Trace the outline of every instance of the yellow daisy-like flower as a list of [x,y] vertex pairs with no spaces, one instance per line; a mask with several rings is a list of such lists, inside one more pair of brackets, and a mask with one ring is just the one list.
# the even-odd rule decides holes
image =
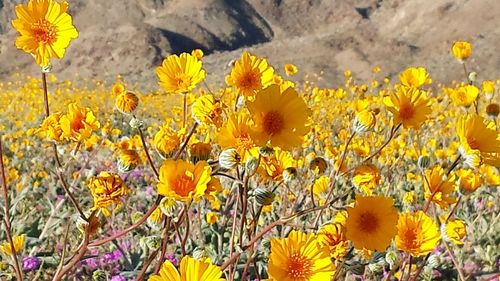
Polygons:
[[492,186],[500,186],[500,173],[498,169],[494,167],[487,165],[483,165],[481,166],[480,166],[479,170],[483,175],[485,183]]
[[204,56],[204,52],[200,49],[194,49],[193,51],[192,49],[191,55],[198,59],[199,60],[201,60]]
[[335,267],[330,258],[328,247],[321,246],[313,233],[307,234],[296,231],[292,231],[287,238],[278,239],[274,237],[271,241],[271,252],[269,256],[268,273],[271,278],[276,281],[315,281],[330,280],[334,272]]
[[482,88],[483,92],[491,94],[492,93],[494,93],[495,89],[495,82],[490,80],[486,80],[482,82]]
[[212,212],[208,212],[206,215],[206,222],[211,225],[215,224],[218,220],[218,217],[216,213]]
[[184,256],[180,263],[179,271],[175,268],[173,264],[168,260],[164,262],[160,270],[158,275],[154,275],[149,277],[148,281],[192,281],[196,280],[205,281],[225,281],[225,279],[221,278],[223,273],[219,267],[213,264],[208,258],[204,260],[199,260],[188,256]]
[[345,227],[340,223],[334,223],[332,224],[328,224],[323,226],[318,232],[318,242],[322,245],[328,247],[330,250],[331,257],[338,260],[344,257],[347,251],[349,245],[349,241],[345,237]]
[[391,93],[389,97],[385,97],[383,101],[387,108],[393,115],[395,124],[401,124],[406,128],[411,128],[418,129],[426,120],[431,111],[430,104],[425,92],[414,88],[400,87],[396,93]]
[[225,107],[223,103],[219,100],[215,99],[213,95],[205,95],[196,99],[192,106],[192,112],[193,116],[198,123],[210,125],[213,124],[218,128],[222,126],[223,118],[223,111]]
[[62,115],[59,111],[55,113],[51,113],[48,117],[45,118],[40,127],[41,128],[37,130],[37,134],[41,137],[44,138],[58,142],[63,140],[62,135],[62,131],[61,126],[59,122]]
[[459,185],[461,192],[466,194],[471,193],[478,189],[482,184],[482,180],[480,174],[473,170],[470,169],[466,170],[460,170],[456,172],[456,173],[459,178]]
[[193,200],[197,201],[203,197],[207,188],[207,184],[211,181],[211,168],[205,161],[201,161],[194,165],[188,162],[181,160],[175,160],[169,159],[164,162],[160,168],[159,175],[160,173],[159,182],[157,185],[158,193],[167,197],[170,197],[180,201],[189,201]]
[[417,88],[421,86],[430,82],[430,78],[425,68],[421,67],[410,67],[401,73],[399,77],[400,81],[403,86]]
[[239,92],[249,99],[253,98],[256,93],[272,82],[274,74],[274,69],[268,65],[266,59],[256,57],[247,52],[243,52],[241,57],[235,64],[230,74],[225,78],[228,85],[235,87]]
[[156,68],[156,73],[159,79],[159,85],[162,86],[167,93],[186,93],[193,90],[196,86],[198,84],[204,80],[205,76],[205,72],[202,68],[202,62],[191,54],[183,53],[180,56],[176,55],[171,55],[166,58],[160,67]]
[[27,5],[23,4],[16,5],[15,11],[18,18],[12,21],[12,26],[21,34],[16,40],[16,47],[34,56],[37,64],[42,67],[50,65],[50,58],[56,58],[61,59],[65,55],[65,50],[69,45],[70,41],[78,37],[78,32],[72,23],[72,18],[67,12],[68,4],[65,0],[60,3],[53,0],[30,0]]
[[458,118],[456,131],[459,138],[460,144],[459,150],[468,165],[474,168],[478,167],[482,163],[488,164],[496,167],[500,167],[500,135],[497,131],[495,124],[478,115],[473,114],[469,115],[461,116]]
[[139,104],[139,100],[138,96],[134,93],[129,91],[125,91],[119,94],[118,94],[116,98],[115,99],[115,105],[117,109],[121,112],[125,114],[132,114],[137,108]]
[[248,154],[248,153],[255,145],[250,135],[250,131],[251,121],[249,115],[244,112],[240,112],[237,114],[230,114],[226,122],[222,127],[217,134],[217,142],[223,149],[230,148],[235,148],[240,156],[244,159]]
[[276,147],[273,154],[269,156],[265,156],[261,158],[260,165],[258,170],[259,174],[265,178],[270,179],[274,181],[279,181],[283,180],[283,173],[287,168],[294,167],[296,164],[290,152],[281,149]]
[[118,95],[122,93],[126,90],[124,85],[122,83],[118,82],[114,84],[111,89],[111,93],[115,95]]
[[[19,254],[22,249],[24,248],[26,235],[25,234],[21,234],[23,235],[15,236],[13,238],[14,249],[17,254]],[[11,257],[13,255],[13,251],[10,243],[7,241],[0,246],[0,250]]]
[[121,205],[121,201],[122,197],[129,193],[130,190],[126,187],[123,181],[119,175],[113,173],[107,172],[102,172],[96,177],[92,177],[87,180],[87,184],[94,200],[94,205],[90,210],[98,210],[102,212],[105,216],[111,215],[110,206],[113,211],[114,210]]
[[291,76],[295,75],[298,71],[298,68],[293,64],[285,64],[284,68],[286,75]]
[[382,252],[387,248],[397,231],[396,226],[398,218],[398,211],[394,206],[394,202],[392,198],[381,196],[371,196],[369,197],[357,196],[354,206],[347,208],[346,233],[346,238],[352,241],[356,249],[376,250]]
[[180,144],[180,139],[176,132],[173,131],[168,124],[164,124],[160,129],[154,136],[153,140],[153,144],[159,154],[165,159],[171,156],[176,150]]
[[273,146],[278,146],[284,149],[289,149],[301,145],[303,137],[309,130],[306,124],[310,111],[303,99],[299,97],[298,93],[292,88],[287,89],[281,93],[279,85],[272,85],[258,93],[254,101],[248,104],[248,108],[255,122],[255,126],[251,134],[257,145],[263,146],[270,140]]
[[311,187],[312,189],[313,194],[319,197],[327,191],[330,184],[330,177],[328,176],[321,176],[315,180]]
[[409,213],[401,214],[398,221],[397,228],[398,231],[395,240],[397,248],[409,254],[414,257],[424,256],[434,250],[440,239],[439,229],[435,221],[434,221],[422,211],[418,211],[415,213]]
[[90,137],[94,131],[100,128],[100,124],[97,120],[90,108],[84,107],[79,107],[76,103],[72,103],[68,105],[68,112],[60,117],[60,124],[62,131],[62,137],[67,140],[80,141],[84,140]]
[[456,89],[451,89],[453,90],[449,91],[449,95],[451,99],[455,105],[468,107],[472,105],[477,98],[479,93],[479,89],[475,86],[471,85],[464,85],[466,86],[461,86]]
[[424,187],[425,197],[426,200],[429,200],[439,205],[442,209],[446,210],[450,204],[454,204],[457,200],[451,194],[456,188],[456,178],[454,174],[446,178],[445,177],[445,172],[441,166],[434,166],[431,170],[427,170],[425,173]]
[[141,162],[141,158],[137,150],[133,149],[118,149],[117,152],[118,164],[118,168],[120,172],[128,172],[136,168]]
[[373,110],[365,109],[357,113],[353,123],[353,128],[356,133],[361,133],[366,132],[373,129],[376,123],[376,116]]
[[381,184],[382,180],[380,175],[379,170],[376,166],[371,164],[361,165],[355,168],[353,179],[352,179],[355,186],[363,190],[366,195],[372,195],[373,191],[377,186]]
[[472,46],[469,42],[465,41],[457,41],[453,43],[451,51],[455,58],[461,62],[465,61],[468,57],[469,58],[472,53]]
[[461,220],[457,219],[450,219],[446,224],[444,228],[443,235],[445,239],[446,240],[450,241],[457,245],[464,245],[463,241],[467,234],[467,231],[465,223]]

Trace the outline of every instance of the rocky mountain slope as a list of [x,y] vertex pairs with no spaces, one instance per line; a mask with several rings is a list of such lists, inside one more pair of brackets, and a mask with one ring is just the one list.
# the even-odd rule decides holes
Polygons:
[[[450,54],[449,50],[453,40],[469,40],[475,45],[469,67],[478,72],[480,79],[500,79],[500,56],[497,50],[500,45],[500,0],[256,0],[76,0],[70,0],[70,12],[74,17],[74,23],[80,33],[80,37],[72,42],[65,58],[54,63],[54,70],[60,77],[71,78],[75,76],[112,80],[116,74],[121,74],[127,82],[137,82],[147,88],[156,88],[156,78],[153,70],[167,54],[202,48],[208,56],[204,60],[210,82],[222,82],[231,61],[239,57],[243,48],[261,56],[265,56],[277,68],[288,62],[296,63],[302,74],[323,72],[323,84],[333,86],[342,84],[342,71],[349,68],[359,80],[368,80],[372,78],[371,67],[377,65],[382,67],[382,75],[394,76],[403,69],[412,65],[426,66],[436,82],[447,82],[453,79],[461,79],[462,70]],[[30,56],[14,48],[15,33],[9,22],[14,16],[14,6],[22,0],[2,0],[0,4],[0,80],[8,79],[12,73],[19,72],[36,75],[37,71]]]

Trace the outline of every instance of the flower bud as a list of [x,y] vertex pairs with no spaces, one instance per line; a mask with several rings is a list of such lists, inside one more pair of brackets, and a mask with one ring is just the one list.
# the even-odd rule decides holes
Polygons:
[[294,167],[287,167],[282,173],[283,178],[286,183],[288,183],[296,179],[298,174],[298,172],[296,168]]
[[248,157],[248,158],[245,164],[245,169],[247,173],[247,174],[252,175],[256,172],[258,167],[259,161],[254,157]]
[[241,158],[240,156],[234,148],[230,148],[222,151],[219,156],[219,164],[222,168],[230,170],[235,168],[240,164]]
[[262,157],[271,157],[274,153],[275,152],[273,147],[267,144],[266,145],[259,148],[259,152]]
[[353,128],[354,132],[359,133],[367,132],[368,131],[373,129],[375,125],[376,121],[375,114],[372,110],[366,109],[361,111],[356,115],[356,116],[353,122]]
[[468,78],[470,82],[475,82],[477,79],[477,72],[476,72],[473,71],[469,73]]
[[378,263],[370,263],[368,266],[369,269],[374,273],[378,273],[382,272],[384,267],[382,263],[376,262]]
[[255,189],[253,193],[256,199],[257,203],[264,206],[269,205],[270,205],[273,203],[275,196],[275,194],[270,190],[260,187],[259,187]]
[[487,115],[493,119],[497,118],[500,112],[500,105],[495,103],[491,103],[487,105],[486,110]]
[[397,257],[398,259],[397,253],[393,251],[387,251],[385,257],[385,261],[390,265],[391,269],[395,264],[397,261]]
[[161,244],[161,239],[157,236],[147,236],[149,237],[145,237],[141,238],[139,244],[143,247],[145,248],[146,247],[153,251],[154,251],[160,248]]
[[419,168],[423,170],[424,170],[430,166],[430,157],[424,155],[419,157],[417,163]]
[[52,69],[52,65],[49,63],[48,65],[44,66],[41,67],[42,74],[43,73],[50,73]]
[[96,269],[92,274],[92,280],[97,281],[107,281],[106,273],[102,270],[100,269]]
[[212,247],[208,246],[203,246],[205,247],[196,247],[193,251],[193,258],[201,260],[208,258],[214,261],[217,255]]
[[433,254],[433,255],[430,256],[428,260],[428,264],[431,268],[435,269],[439,268],[442,262],[441,259],[442,258],[438,255]]

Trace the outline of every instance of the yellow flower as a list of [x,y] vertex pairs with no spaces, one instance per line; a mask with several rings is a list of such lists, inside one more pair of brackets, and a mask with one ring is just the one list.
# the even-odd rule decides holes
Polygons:
[[389,97],[385,97],[383,100],[388,109],[393,115],[395,124],[401,123],[406,128],[413,128],[418,129],[427,118],[431,111],[430,105],[425,92],[414,88],[410,88],[400,87],[396,93],[391,93]]
[[495,84],[494,82],[489,80],[486,80],[482,82],[482,88],[483,92],[492,94],[495,90]]
[[374,165],[368,164],[366,165],[361,165],[357,167],[354,172],[353,181],[354,185],[359,188],[363,190],[366,195],[372,195],[374,188],[381,184],[382,180],[378,168]]
[[354,206],[347,208],[346,233],[346,238],[352,241],[356,249],[376,250],[382,252],[387,248],[397,231],[396,226],[398,218],[398,212],[394,205],[393,199],[389,197],[379,196],[371,196],[369,197],[357,196]]
[[285,64],[284,68],[286,75],[291,76],[295,75],[298,71],[298,68],[293,64]]
[[116,83],[112,86],[111,93],[115,95],[118,95],[124,92],[125,91],[125,87],[122,83],[118,82],[119,83]]
[[191,162],[195,163],[199,161],[205,161],[209,159],[211,155],[212,147],[213,146],[209,143],[201,142],[196,142],[198,143],[193,143],[189,148],[189,154]]
[[235,64],[230,74],[225,78],[228,85],[235,87],[239,92],[249,99],[253,98],[257,91],[261,90],[272,82],[274,74],[274,69],[268,65],[266,59],[256,57],[247,52],[243,52],[241,57]]
[[365,109],[356,114],[356,115],[355,119],[353,123],[353,127],[355,132],[360,133],[368,131],[373,129],[376,123],[376,118],[375,114],[372,110],[366,109]]
[[[21,235],[13,237],[14,251],[15,249],[16,254],[19,254],[22,249],[24,248],[26,235],[24,234]],[[7,241],[0,246],[0,249],[6,254],[10,256],[14,255],[13,254],[12,248],[10,243]]]
[[467,169],[469,170],[460,170],[456,172],[456,173],[459,178],[459,182],[460,190],[465,194],[474,192],[478,188],[482,185],[482,180],[479,174],[473,170]]
[[456,128],[460,143],[460,153],[465,158],[465,162],[470,166],[474,168],[478,167],[482,163],[488,164],[496,167],[500,167],[500,135],[497,131],[495,124],[478,115],[472,114],[470,115],[460,116],[458,119]]
[[147,222],[149,226],[156,229],[160,227],[164,221],[165,215],[161,209],[162,208],[156,208],[150,216],[148,217]]
[[312,189],[313,194],[314,194],[319,197],[321,195],[327,191],[330,184],[330,177],[326,176],[321,176],[315,180],[311,187]]
[[158,275],[154,275],[149,277],[148,281],[192,281],[196,280],[205,281],[225,281],[225,279],[221,278],[223,273],[219,267],[213,264],[208,258],[204,260],[199,260],[188,256],[184,256],[180,262],[179,271],[175,268],[173,264],[168,260],[164,262],[160,270]]
[[94,131],[100,128],[100,123],[96,119],[93,112],[89,108],[85,107],[79,107],[76,103],[72,103],[68,105],[68,112],[60,117],[60,124],[62,131],[62,137],[67,140],[80,141],[84,140],[90,137]]
[[273,154],[269,156],[265,156],[261,158],[260,165],[258,171],[261,176],[268,178],[275,181],[279,181],[283,180],[283,172],[288,168],[295,166],[295,162],[291,155],[288,151],[281,150],[280,148],[276,147]]
[[345,237],[345,229],[343,225],[339,223],[334,223],[332,224],[328,224],[323,226],[318,232],[318,242],[322,245],[328,247],[330,250],[331,257],[335,259],[340,259],[344,257],[347,251],[349,245],[349,241]]
[[213,212],[210,212],[206,214],[206,219],[207,223],[211,225],[216,223],[218,219],[218,218],[217,214]]
[[443,232],[445,239],[452,242],[457,245],[464,245],[463,241],[467,234],[467,231],[465,223],[461,220],[457,219],[450,219],[447,223]]
[[456,188],[455,182],[456,178],[453,174],[445,179],[445,172],[441,166],[436,166],[431,169],[425,172],[424,188],[425,194],[425,199],[434,202],[439,205],[443,209],[447,209],[449,205],[454,203],[457,201],[456,198],[452,197],[451,194]]
[[180,143],[180,139],[178,135],[172,130],[168,124],[164,124],[160,129],[154,136],[153,140],[153,144],[158,153],[165,159],[171,156],[175,150],[179,147]]
[[125,91],[119,94],[118,94],[115,100],[115,105],[117,109],[121,112],[125,114],[130,114],[134,112],[137,108],[139,104],[139,100],[138,96],[134,93],[129,91]]
[[461,86],[456,89],[452,89],[449,93],[451,99],[455,105],[468,107],[472,105],[477,98],[479,93],[479,89],[475,86],[471,85],[464,85],[466,86]]
[[330,280],[336,268],[330,259],[330,254],[328,248],[320,245],[313,233],[307,234],[296,231],[292,231],[287,238],[278,239],[274,237],[271,241],[271,252],[269,256],[268,273],[270,278],[276,281],[285,281],[289,280],[298,281],[315,281]]
[[60,112],[56,112],[58,113],[53,113],[46,117],[42,123],[40,129],[36,131],[40,137],[44,138],[58,142],[63,140],[62,135],[62,131],[61,126],[59,122],[62,115]]
[[37,64],[43,67],[50,65],[50,58],[62,58],[71,40],[78,37],[78,32],[73,25],[71,16],[67,12],[68,4],[65,0],[60,3],[53,0],[30,0],[27,5],[23,4],[16,5],[15,9],[17,18],[12,21],[12,26],[21,34],[16,40],[16,47],[34,56]]
[[483,175],[485,183],[492,186],[500,186],[500,174],[497,168],[490,166],[486,165],[482,165],[479,169],[479,170]]
[[278,146],[284,149],[289,149],[301,145],[303,136],[308,132],[308,128],[306,124],[310,111],[304,101],[293,88],[288,88],[282,94],[278,85],[272,85],[258,93],[254,101],[248,104],[248,108],[255,123],[254,130],[251,131],[252,139],[260,146],[264,145],[270,140],[273,146]]
[[186,93],[193,90],[196,86],[198,84],[204,80],[205,76],[205,72],[202,68],[202,62],[191,54],[183,53],[180,56],[176,55],[171,55],[164,59],[162,66],[156,68],[156,73],[159,79],[159,85],[162,86],[167,93]]
[[453,43],[451,51],[455,58],[461,62],[465,61],[471,55],[472,51],[472,46],[469,42],[465,41],[457,41]]
[[237,114],[230,114],[226,122],[217,134],[217,142],[223,149],[228,148],[235,148],[240,156],[242,156],[244,160],[250,150],[255,146],[253,141],[250,135],[250,120],[248,114],[241,112]]
[[210,125],[212,124],[216,126],[217,128],[221,127],[223,120],[222,114],[225,106],[221,101],[216,99],[211,95],[205,95],[196,99],[192,106],[192,112],[193,116],[198,123]]
[[428,74],[425,68],[421,67],[410,67],[401,73],[399,77],[401,84],[407,87],[410,87],[417,88],[429,82],[430,79]]
[[439,229],[435,221],[434,221],[422,211],[418,211],[415,213],[405,213],[400,215],[397,226],[398,231],[395,240],[397,248],[409,254],[414,257],[424,256],[434,250],[440,239]]
[[194,49],[193,51],[192,49],[191,55],[199,60],[203,59],[204,53],[201,49]]
[[129,189],[125,185],[123,181],[119,175],[113,173],[107,172],[102,172],[96,177],[92,177],[87,180],[87,185],[90,190],[92,196],[94,200],[94,205],[90,210],[100,210],[105,216],[109,216],[111,214],[110,207],[114,210],[121,205],[121,201],[122,197],[129,193]]
[[203,197],[207,188],[207,184],[211,181],[211,169],[207,162],[201,161],[194,165],[188,162],[181,160],[177,160],[167,159],[162,165],[159,172],[160,174],[159,182],[157,185],[158,193],[164,196],[173,198],[180,201],[189,201],[193,200],[197,201]]
[[137,150],[133,149],[119,149],[117,153],[118,155],[118,168],[120,172],[126,172],[130,171],[134,169],[141,163],[141,159],[139,154],[138,154]]

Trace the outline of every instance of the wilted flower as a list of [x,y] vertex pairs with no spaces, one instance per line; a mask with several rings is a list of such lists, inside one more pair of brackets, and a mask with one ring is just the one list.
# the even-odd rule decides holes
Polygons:
[[373,129],[376,123],[375,114],[372,110],[366,109],[358,113],[357,113],[353,123],[353,128],[356,133],[361,133],[366,132]]
[[115,105],[117,109],[121,112],[125,114],[132,114],[137,108],[139,104],[139,100],[138,96],[134,93],[130,91],[125,91],[119,94],[118,94],[116,98],[115,99]]
[[364,165],[357,166],[354,172],[354,175],[352,180],[355,186],[363,190],[366,195],[372,195],[374,188],[381,184],[382,180],[380,173],[377,167],[371,164]]
[[349,241],[345,237],[345,228],[342,224],[338,223],[332,223],[334,224],[329,224],[322,226],[318,232],[318,241],[320,244],[329,248],[331,257],[338,260],[344,257],[346,253],[349,246]]
[[180,145],[180,139],[178,135],[172,130],[168,124],[164,124],[160,129],[154,136],[153,140],[153,144],[156,149],[161,156],[165,159],[171,156]]
[[92,177],[87,180],[87,184],[94,200],[94,205],[90,210],[99,210],[106,216],[111,215],[110,208],[114,210],[121,205],[121,201],[122,197],[129,193],[130,190],[127,188],[121,178],[116,174],[108,172],[102,172],[96,177]]
[[85,140],[91,137],[92,133],[100,127],[100,123],[96,119],[93,112],[89,108],[85,107],[79,107],[76,103],[72,103],[68,105],[68,112],[60,117],[59,121],[62,131],[62,138],[67,139],[65,140],[81,141]]
[[451,219],[444,225],[444,229],[442,230],[443,236],[445,240],[450,241],[457,245],[464,245],[463,241],[467,234],[467,231],[465,223],[461,220],[457,219]]

